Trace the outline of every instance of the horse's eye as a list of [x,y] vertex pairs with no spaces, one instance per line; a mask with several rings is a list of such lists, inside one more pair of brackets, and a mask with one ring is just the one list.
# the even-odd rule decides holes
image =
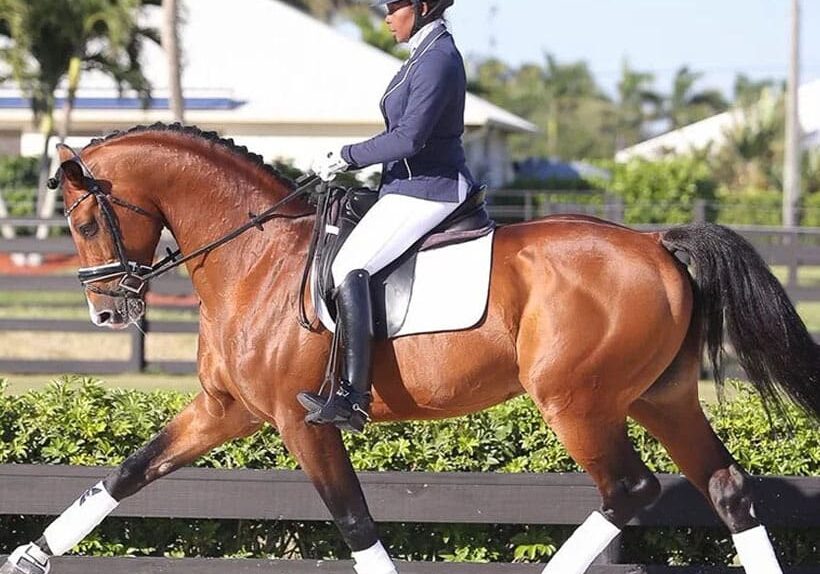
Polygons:
[[95,219],[89,222],[81,225],[78,228],[79,233],[83,235],[84,237],[89,238],[93,237],[98,231],[99,227]]

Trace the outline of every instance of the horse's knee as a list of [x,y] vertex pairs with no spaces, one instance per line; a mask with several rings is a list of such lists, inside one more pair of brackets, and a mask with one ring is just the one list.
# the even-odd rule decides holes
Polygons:
[[753,528],[759,525],[758,520],[754,517],[752,488],[748,476],[736,465],[732,465],[728,468],[720,470],[714,473],[709,480],[709,493],[714,509],[733,534]]
[[602,493],[603,501],[601,511],[608,520],[621,529],[642,509],[654,502],[659,497],[661,490],[660,482],[651,472],[647,471],[635,477],[624,477],[614,483],[611,488]]

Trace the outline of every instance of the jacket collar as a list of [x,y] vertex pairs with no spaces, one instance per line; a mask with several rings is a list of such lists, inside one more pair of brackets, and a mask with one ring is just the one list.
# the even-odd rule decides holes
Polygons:
[[417,33],[412,36],[408,42],[408,45],[411,51],[410,56],[413,57],[421,45],[428,36],[442,26],[447,27],[443,19],[440,18],[423,26]]
[[[413,62],[422,56],[430,47],[437,40],[441,37],[449,33],[446,26],[442,20],[441,25],[430,28],[425,36],[421,40],[416,47],[411,53],[410,57],[405,61],[404,65],[406,65]],[[427,25],[430,26],[436,24],[437,21]],[[423,31],[420,31],[415,35],[418,36]]]

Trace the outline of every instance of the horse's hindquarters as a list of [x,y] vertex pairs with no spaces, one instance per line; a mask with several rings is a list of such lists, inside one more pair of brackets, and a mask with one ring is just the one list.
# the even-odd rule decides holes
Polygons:
[[515,342],[522,384],[548,416],[569,408],[582,412],[606,411],[619,416],[658,378],[678,353],[688,329],[692,308],[692,295],[687,276],[653,234],[645,234],[596,220],[544,220],[498,230],[498,242],[507,241],[514,246],[493,282],[510,283],[501,291],[518,293],[506,306],[520,307]]

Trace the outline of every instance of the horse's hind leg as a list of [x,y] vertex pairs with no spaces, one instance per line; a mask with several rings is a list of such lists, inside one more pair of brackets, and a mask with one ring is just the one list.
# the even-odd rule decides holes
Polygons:
[[660,483],[639,457],[627,436],[625,420],[611,421],[590,414],[570,413],[565,411],[549,420],[550,424],[570,454],[590,475],[596,484],[602,497],[602,506],[587,519],[569,538],[547,564],[543,574],[582,574],[637,512],[655,500],[660,492]]
[[151,482],[191,462],[206,452],[230,439],[252,433],[262,425],[240,403],[227,397],[218,400],[202,392],[153,439],[100,482],[85,492],[59,517],[47,527],[42,537],[35,542],[16,549],[0,569],[0,574],[43,574],[49,571],[49,557],[64,554],[78,543],[112,511],[125,498],[134,494]]
[[629,415],[660,440],[671,457],[688,479],[706,498],[730,531],[741,563],[748,574],[780,574],[781,570],[766,531],[754,515],[752,487],[746,475],[716,435],[705,417],[697,399],[698,353],[692,351],[686,365],[681,364],[679,369],[671,369],[648,392],[630,407]]

